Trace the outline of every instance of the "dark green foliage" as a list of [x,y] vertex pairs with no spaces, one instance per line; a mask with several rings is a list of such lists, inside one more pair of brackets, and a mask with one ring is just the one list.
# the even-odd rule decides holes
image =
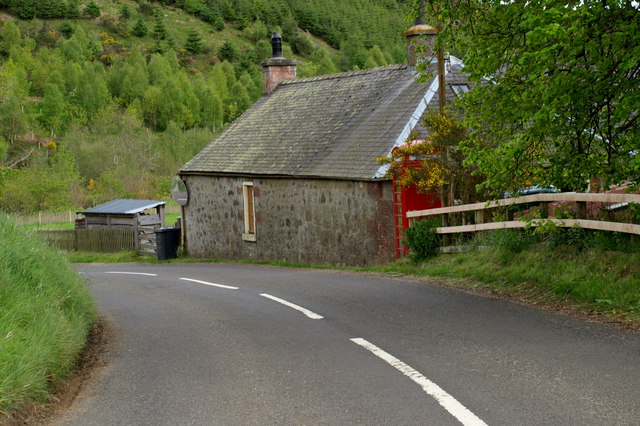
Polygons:
[[281,25],[282,29],[282,33],[283,39],[288,41],[292,40],[297,36],[298,30],[298,24],[295,18],[289,13],[284,20]]
[[238,59],[239,53],[237,49],[233,43],[229,41],[225,41],[219,48],[218,51],[218,55],[223,62],[224,60],[232,62]]
[[22,19],[32,19],[36,18],[45,19],[58,19],[65,18],[74,19],[79,16],[78,5],[78,0],[17,0],[13,1],[7,1],[4,6],[0,3],[0,7],[7,7],[11,12],[15,13]]
[[[404,17],[403,7],[406,2],[397,0],[360,0],[356,2],[340,0],[281,0],[277,1],[249,0],[155,0],[156,3],[180,7],[201,17],[205,21],[213,24],[215,29],[219,31],[223,28],[224,20],[231,22],[239,29],[251,28],[256,22],[262,22],[270,28],[280,25],[285,42],[297,44],[301,52],[307,50],[301,55],[309,55],[308,47],[304,40],[295,40],[299,28],[322,38],[335,48],[339,48],[347,36],[354,35],[363,40],[362,50],[366,51],[376,45],[397,60],[404,60],[404,54],[399,59],[395,52],[404,51],[404,41],[400,32],[407,27]],[[343,69],[363,68],[367,58],[364,52],[361,57],[354,60],[344,61]]]
[[148,28],[146,24],[142,18],[139,18],[132,30],[133,35],[137,37],[142,37],[146,36],[148,32]]
[[58,28],[61,34],[62,33],[66,38],[70,38],[73,33],[75,29],[69,22],[65,21]]
[[204,48],[201,39],[200,34],[195,30],[189,31],[187,40],[185,45],[185,49],[189,52],[193,54],[199,54],[203,52]]
[[251,55],[253,63],[260,63],[265,60],[269,59],[272,53],[272,48],[270,43],[266,40],[261,40],[256,43]]
[[213,27],[216,31],[220,31],[224,30],[225,26],[224,20],[220,15],[216,15],[211,22],[211,23]]
[[22,19],[28,20],[33,19],[37,16],[37,0],[24,0],[18,9],[18,16]]
[[440,222],[439,218],[427,218],[416,222],[405,232],[405,241],[409,248],[412,259],[416,261],[421,261],[430,258],[436,254],[436,249],[441,246],[442,239],[436,232],[436,228],[440,226]]
[[297,35],[290,40],[290,44],[293,51],[295,53],[302,56],[308,57],[312,55],[315,49],[313,41],[309,35],[304,33],[300,33],[302,34]]
[[130,6],[128,4],[124,4],[120,9],[119,14],[119,19],[122,21],[128,21],[131,17],[132,14]]
[[71,19],[76,19],[80,17],[79,2],[79,0],[68,0],[65,15],[66,18]]
[[91,1],[85,8],[84,13],[90,17],[95,18],[99,17],[101,13],[101,11],[98,5],[93,1]]
[[356,35],[351,35],[341,43],[341,52],[339,62],[340,68],[345,70],[364,69],[367,58],[367,52],[362,38]]
[[37,13],[37,17],[44,19],[51,19],[62,18],[66,16],[67,10],[67,3],[63,0],[39,0],[38,5]]
[[168,35],[166,27],[163,20],[161,18],[157,18],[155,23],[154,26],[153,31],[153,35],[154,39],[159,40],[163,40],[167,39]]

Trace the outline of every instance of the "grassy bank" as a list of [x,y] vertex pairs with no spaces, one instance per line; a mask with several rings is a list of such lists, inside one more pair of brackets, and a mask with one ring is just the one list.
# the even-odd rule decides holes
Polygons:
[[549,304],[565,303],[587,314],[604,316],[625,322],[640,324],[640,254],[597,250],[578,250],[572,247],[543,248],[535,246],[515,253],[493,247],[481,251],[453,254],[439,255],[418,264],[409,261],[396,263],[379,268],[380,271],[427,277],[438,277],[452,280],[459,286],[503,292],[527,299]]
[[84,347],[87,334],[96,318],[96,313],[93,301],[84,283],[63,255],[45,244],[21,227],[13,224],[4,215],[0,214],[0,233],[2,240],[0,247],[0,419],[22,402],[42,402],[46,400],[52,387],[70,373],[79,354]]

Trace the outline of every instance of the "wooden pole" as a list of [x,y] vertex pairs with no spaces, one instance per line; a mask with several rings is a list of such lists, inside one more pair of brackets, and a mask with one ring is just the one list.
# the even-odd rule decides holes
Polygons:
[[440,114],[444,114],[446,105],[446,86],[445,67],[444,54],[442,48],[438,48],[437,53],[437,66],[438,84],[439,106],[439,110]]

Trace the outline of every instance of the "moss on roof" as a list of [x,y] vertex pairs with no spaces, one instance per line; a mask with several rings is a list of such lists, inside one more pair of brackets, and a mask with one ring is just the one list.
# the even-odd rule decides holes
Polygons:
[[181,169],[181,174],[208,173],[338,178],[362,180],[373,179],[379,167],[375,158],[387,155],[398,140],[412,118],[420,109],[430,84],[417,82],[414,71],[406,66],[395,65],[363,71],[335,74],[281,83],[271,94],[265,95]]

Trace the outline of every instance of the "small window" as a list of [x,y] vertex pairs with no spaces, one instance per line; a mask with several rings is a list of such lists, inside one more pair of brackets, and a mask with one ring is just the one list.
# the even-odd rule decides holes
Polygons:
[[243,182],[244,220],[245,229],[242,236],[244,241],[256,241],[256,229],[255,212],[254,191],[253,182]]
[[451,87],[456,97],[458,97],[463,94],[469,91],[470,90],[469,85],[465,84],[452,84]]

